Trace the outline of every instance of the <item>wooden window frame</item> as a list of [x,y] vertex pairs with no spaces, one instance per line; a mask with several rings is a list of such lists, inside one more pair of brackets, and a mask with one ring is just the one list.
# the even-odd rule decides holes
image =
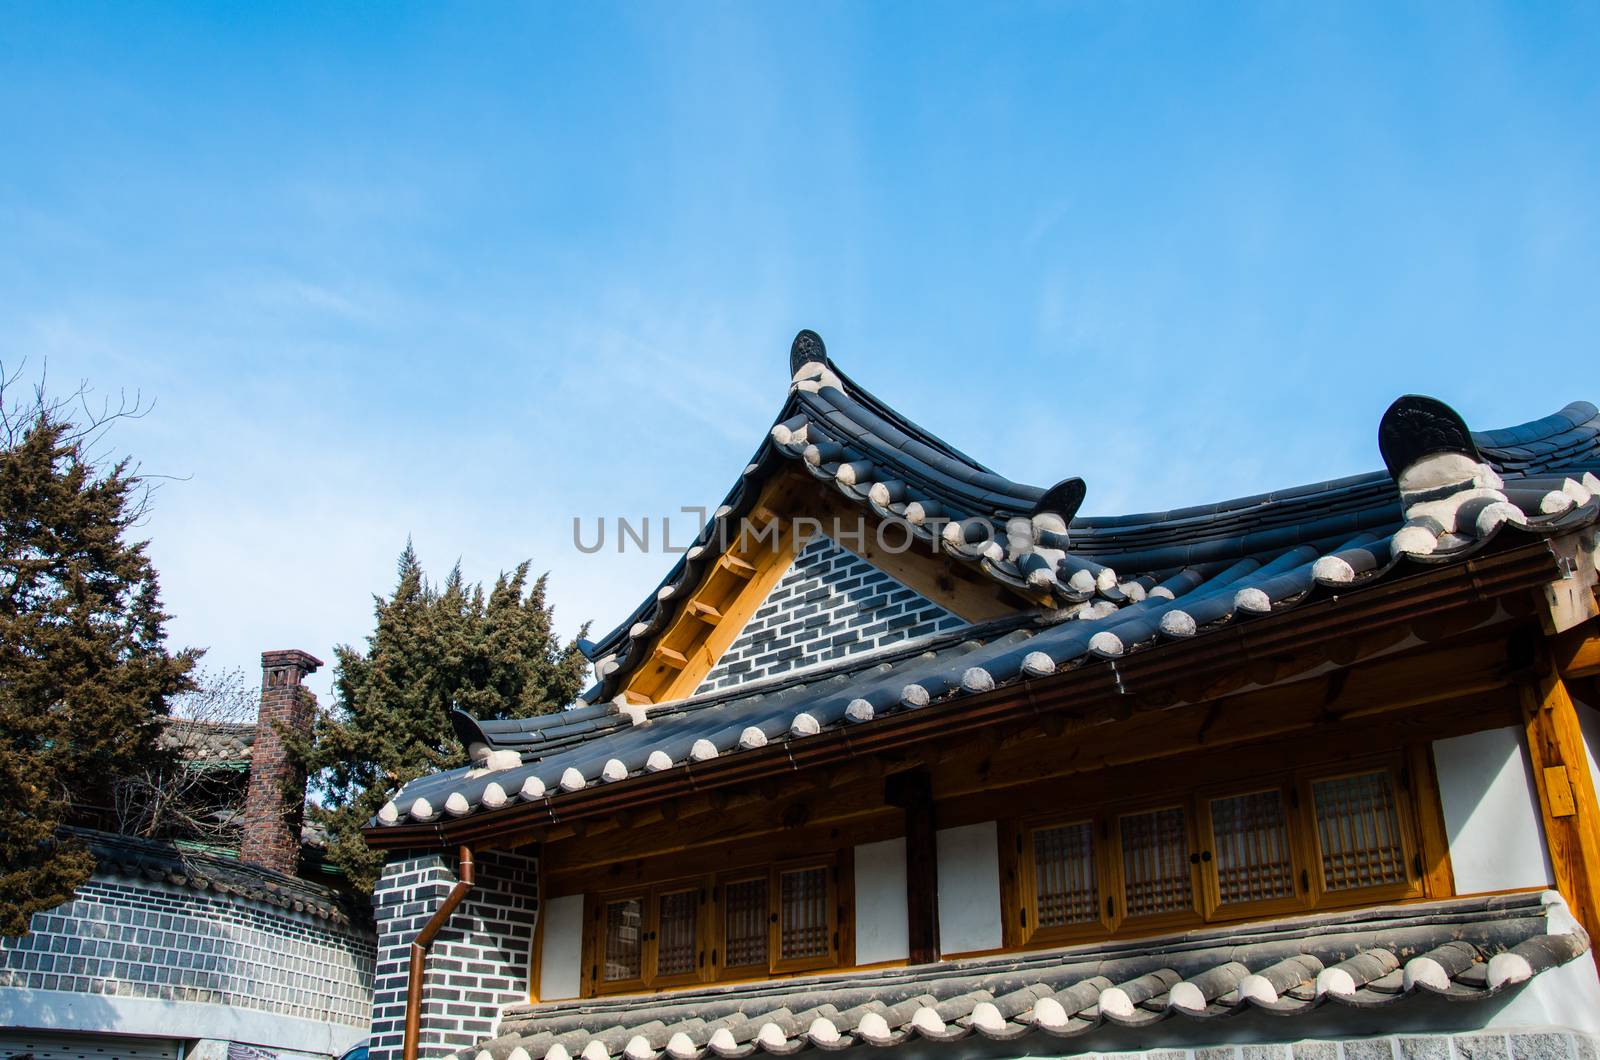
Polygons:
[[[1043,934],[1053,941],[1067,942],[1109,934],[1115,927],[1115,912],[1109,904],[1117,877],[1110,862],[1104,817],[1093,814],[1075,814],[1065,818],[1045,817],[1025,820],[1017,828],[1017,851],[1020,856],[1025,845],[1027,852],[1025,861],[1020,858],[1017,879],[1020,907],[1024,912],[1018,925],[1026,937]],[[1037,832],[1083,823],[1090,825],[1096,881],[1096,919],[1075,924],[1039,926],[1039,901],[1035,838]]]
[[[1426,896],[1443,897],[1451,889],[1430,878],[1420,856],[1424,834],[1439,823],[1422,817],[1441,813],[1436,798],[1431,804],[1416,794],[1432,787],[1409,774],[1429,761],[1412,748],[1194,787],[1174,795],[1142,797],[1075,806],[1072,813],[1034,814],[1004,823],[1002,898],[1006,949],[1038,948],[1093,940],[1145,936],[1176,930],[1318,910],[1328,910],[1419,899]],[[1395,798],[1396,823],[1406,877],[1404,883],[1330,891],[1323,882],[1320,834],[1312,786],[1320,781],[1386,772]],[[1221,902],[1212,803],[1216,800],[1276,789],[1283,798],[1294,889],[1293,896],[1225,904]],[[1127,916],[1121,819],[1169,807],[1183,808],[1190,853],[1192,906],[1189,910],[1132,917]],[[1043,829],[1092,821],[1100,916],[1094,922],[1040,928],[1034,835]]]
[[[679,877],[653,884],[616,889],[589,895],[585,898],[587,930],[584,934],[584,996],[603,996],[698,984],[710,980],[707,958],[711,936],[707,922],[712,910],[708,892],[710,881],[704,877]],[[656,974],[661,896],[697,889],[695,966],[690,972],[667,976]],[[636,898],[641,904],[640,975],[632,979],[608,981],[604,979],[606,912],[610,904]]]
[[[810,857],[788,859],[719,872],[671,878],[585,894],[581,997],[598,997],[678,988],[714,982],[757,981],[843,967],[844,956],[853,952],[853,888],[847,878],[854,866],[849,850]],[[815,957],[781,959],[781,874],[806,869],[824,871],[827,951]],[[727,932],[724,901],[727,885],[760,879],[767,899],[765,932],[768,957],[764,965],[726,966]],[[663,896],[690,890],[699,891],[696,915],[696,961],[690,972],[667,976],[658,974],[660,902]],[[612,903],[631,899],[641,901],[640,976],[626,980],[604,980],[605,913]]]
[[[832,856],[825,858],[797,858],[774,864],[771,868],[769,880],[769,966],[771,976],[788,975],[838,966],[841,911],[839,907],[839,860]],[[818,956],[786,959],[782,957],[781,935],[782,927],[781,886],[783,874],[811,870],[822,870],[824,879],[825,893],[824,899],[826,951]]]
[[[1340,766],[1301,770],[1296,777],[1305,824],[1306,867],[1313,906],[1317,908],[1337,908],[1420,898],[1426,891],[1426,867],[1420,863],[1420,830],[1417,825],[1407,761],[1400,753],[1368,758]],[[1314,784],[1324,781],[1380,773],[1387,774],[1395,801],[1395,812],[1402,864],[1406,879],[1400,883],[1336,890],[1327,888],[1322,867],[1321,830],[1316,819]]]
[[[1197,791],[1194,797],[1202,849],[1213,857],[1203,860],[1201,873],[1203,890],[1202,907],[1206,921],[1235,920],[1291,914],[1307,910],[1315,904],[1309,885],[1309,865],[1305,829],[1314,826],[1314,819],[1303,821],[1304,797],[1294,775],[1280,775],[1277,779],[1267,778],[1258,783],[1214,785]],[[1291,895],[1279,898],[1230,903],[1222,903],[1219,864],[1215,856],[1217,845],[1212,809],[1214,801],[1256,794],[1276,790],[1282,801],[1291,875]]]
[[[1203,919],[1203,903],[1200,884],[1199,839],[1196,830],[1196,816],[1193,795],[1174,798],[1168,795],[1160,798],[1144,800],[1119,806],[1107,813],[1110,825],[1108,845],[1114,852],[1114,860],[1116,889],[1113,893],[1117,929],[1140,935],[1158,933],[1170,928],[1186,926]],[[1131,916],[1127,910],[1125,859],[1122,843],[1122,823],[1125,818],[1145,815],[1168,809],[1180,809],[1183,814],[1190,897],[1189,907],[1185,909]]]

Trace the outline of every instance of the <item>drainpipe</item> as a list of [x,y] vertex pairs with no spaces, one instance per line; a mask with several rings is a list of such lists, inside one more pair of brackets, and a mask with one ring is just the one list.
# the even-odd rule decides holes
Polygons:
[[421,999],[425,958],[437,934],[475,883],[474,863],[471,848],[465,844],[459,847],[457,881],[443,902],[410,945],[409,972],[406,1006],[403,1060],[418,1060]]

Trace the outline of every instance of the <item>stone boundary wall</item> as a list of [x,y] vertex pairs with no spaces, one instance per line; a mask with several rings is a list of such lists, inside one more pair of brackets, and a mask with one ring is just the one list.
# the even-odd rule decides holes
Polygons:
[[0,987],[72,992],[115,997],[217,1004],[319,1022],[364,1026],[369,1017],[374,941],[359,929],[338,927],[313,916],[232,895],[219,895],[158,881],[126,879],[96,875],[67,903],[33,916],[28,936],[0,939]]

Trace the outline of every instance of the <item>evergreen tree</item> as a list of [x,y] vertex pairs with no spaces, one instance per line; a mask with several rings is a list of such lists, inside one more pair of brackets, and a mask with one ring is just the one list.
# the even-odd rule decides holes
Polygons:
[[481,585],[466,586],[458,564],[439,587],[429,583],[409,541],[399,559],[397,584],[389,599],[375,599],[376,626],[363,653],[349,646],[337,647],[333,710],[321,716],[311,739],[297,745],[322,794],[322,805],[310,807],[313,818],[329,829],[331,858],[359,888],[370,891],[381,869],[382,857],[368,847],[359,832],[397,787],[424,774],[461,764],[465,754],[448,723],[448,711],[456,706],[480,718],[518,718],[556,712],[578,695],[584,679],[584,661],[573,640],[561,646],[554,634],[544,575],[529,583],[527,561],[499,577],[487,595]]
[[116,778],[158,765],[164,753],[156,740],[171,697],[188,690],[195,652],[167,653],[157,577],[143,543],[128,538],[144,510],[145,493],[140,477],[127,460],[105,463],[93,453],[106,424],[128,410],[73,423],[65,416],[66,402],[49,402],[40,389],[28,403],[8,402],[5,390],[14,377],[0,377],[0,934],[22,935],[32,913],[66,902],[94,868],[89,853],[60,832],[63,823],[106,824]]

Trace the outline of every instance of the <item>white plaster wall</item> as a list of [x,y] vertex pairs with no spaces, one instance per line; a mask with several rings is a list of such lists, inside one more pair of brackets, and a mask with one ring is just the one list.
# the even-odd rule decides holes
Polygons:
[[544,920],[540,959],[539,1000],[546,1001],[576,998],[580,992],[582,952],[583,898],[581,894],[551,899],[546,902],[542,913]]
[[1597,792],[1600,792],[1600,762],[1597,762],[1597,752],[1600,752],[1600,712],[1575,698],[1575,706],[1585,744],[1590,775]]
[[1468,894],[1522,887],[1547,886],[1554,880],[1539,815],[1537,797],[1520,727],[1506,727],[1433,742],[1433,748],[1457,894]]
[[909,953],[906,871],[906,845],[904,837],[855,846],[854,855],[856,965],[906,959]]
[[939,949],[942,954],[953,954],[996,948],[1001,945],[1002,935],[997,823],[991,822],[940,830],[936,834],[938,883]]

